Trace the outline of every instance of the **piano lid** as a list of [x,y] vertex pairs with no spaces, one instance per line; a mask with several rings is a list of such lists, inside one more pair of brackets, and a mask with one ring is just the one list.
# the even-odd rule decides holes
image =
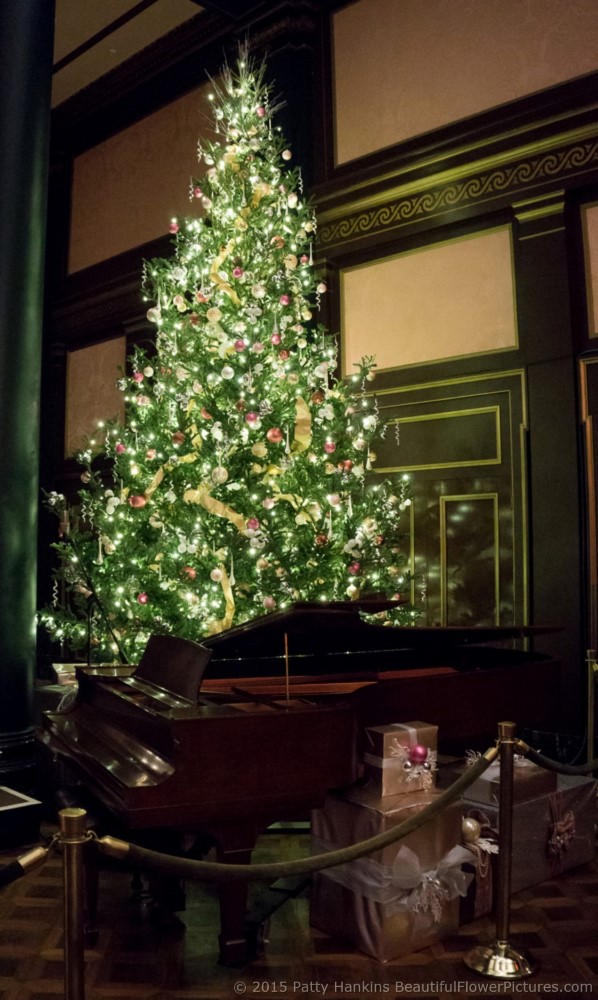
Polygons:
[[373,615],[397,606],[397,602],[389,600],[360,600],[343,602],[296,602],[283,610],[272,612],[217,634],[202,638],[201,644],[211,650],[213,661],[283,656],[287,636],[290,657],[363,652],[450,648],[502,642],[557,631],[557,628],[534,626],[452,626],[444,627],[396,626],[368,621],[362,617],[362,613]]

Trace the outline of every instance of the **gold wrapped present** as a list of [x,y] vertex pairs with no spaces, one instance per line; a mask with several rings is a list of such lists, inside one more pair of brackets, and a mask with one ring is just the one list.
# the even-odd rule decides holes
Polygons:
[[434,786],[435,776],[438,727],[421,721],[406,722],[367,728],[365,733],[366,739],[364,758],[364,783],[371,792],[380,796],[391,796],[396,794],[429,789]]
[[[459,897],[465,895],[471,877],[462,872],[462,865],[472,859],[470,854],[461,844],[461,802],[454,802],[416,831],[370,855],[347,864],[320,871],[313,877],[310,901],[310,919],[313,925],[333,936],[348,940],[353,946],[383,962],[425,947],[458,930]],[[312,853],[322,853],[364,840],[401,823],[424,808],[438,796],[437,791],[405,793],[381,799],[358,787],[347,794],[328,795],[324,808],[312,812]]]

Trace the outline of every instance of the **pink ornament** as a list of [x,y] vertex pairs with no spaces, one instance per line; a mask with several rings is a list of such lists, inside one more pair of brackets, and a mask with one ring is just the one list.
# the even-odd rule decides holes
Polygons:
[[304,265],[308,263],[309,262],[309,258],[307,255],[303,254],[300,258],[300,263]]
[[156,449],[148,449],[146,452],[146,457],[148,460],[152,460],[156,458],[156,453],[157,455]]
[[251,349],[252,351],[253,352],[258,354],[263,352],[264,348],[264,344],[258,341],[253,344]]
[[259,419],[259,414],[254,411],[248,411],[245,416],[246,422],[250,424],[257,422]]
[[348,566],[348,572],[352,575],[359,575],[361,567],[359,562],[355,561]]
[[201,291],[197,291],[195,294],[195,298],[198,303],[206,303],[208,300],[208,296],[207,296]]
[[290,297],[289,295],[285,293],[280,296],[279,301],[281,305],[286,306],[290,304]]
[[263,607],[267,610],[275,610],[277,603],[274,597],[270,596],[266,596],[263,600]]
[[262,504],[265,509],[269,510],[273,509],[275,505],[275,501],[272,497],[267,497],[263,500]]
[[244,274],[244,269],[238,266],[234,268],[232,273],[234,278],[241,278]]
[[147,593],[143,592],[140,592],[137,596],[137,601],[139,604],[144,605],[148,603],[149,599]]
[[205,419],[209,420],[213,419],[212,415],[209,413],[205,407],[202,407],[201,411],[201,416]]
[[273,333],[271,336],[271,343],[276,346],[280,344],[282,339],[280,333]]
[[277,427],[273,427],[268,430],[266,436],[268,440],[272,443],[279,443],[283,438],[283,433],[281,429]]
[[126,452],[126,446],[122,443],[120,442],[115,445],[115,450],[116,454],[122,454]]
[[336,450],[336,445],[335,443],[331,441],[327,441],[324,446],[324,449],[326,453],[331,454]]
[[220,582],[222,579],[222,570],[218,568],[214,568],[210,573],[210,577],[214,583]]
[[259,529],[260,525],[259,519],[255,517],[251,517],[246,521],[246,526],[249,531],[256,531]]
[[170,224],[168,228],[170,233],[172,234],[176,234],[179,230],[179,226],[177,222],[173,220]]
[[245,349],[246,345],[245,341],[242,339],[237,339],[234,344],[234,347],[237,352],[241,352]]
[[201,198],[203,194],[202,190],[199,186],[195,186],[193,190],[194,197],[199,198]]
[[133,495],[129,497],[129,505],[133,508],[143,508],[147,502],[145,496],[141,495]]
[[193,567],[189,566],[184,566],[182,572],[189,580],[194,580],[196,577],[196,571]]
[[417,744],[409,749],[409,759],[412,764],[422,764],[427,760],[428,754],[428,750],[424,745]]
[[266,114],[266,109],[262,106],[260,106],[256,108],[256,115],[260,118],[264,118]]
[[144,376],[142,372],[135,371],[133,375],[133,380],[138,384],[143,382],[144,378]]

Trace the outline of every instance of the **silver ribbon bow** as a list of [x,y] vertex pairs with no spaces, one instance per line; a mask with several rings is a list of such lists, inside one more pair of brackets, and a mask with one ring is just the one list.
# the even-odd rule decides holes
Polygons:
[[393,863],[393,884],[404,891],[403,895],[396,901],[395,906],[415,913],[431,913],[437,923],[441,918],[444,904],[458,896],[465,896],[474,874],[461,871],[461,864],[471,862],[471,853],[461,846],[454,847],[441,859],[436,868],[424,872],[421,868],[419,858],[409,847],[401,846]]

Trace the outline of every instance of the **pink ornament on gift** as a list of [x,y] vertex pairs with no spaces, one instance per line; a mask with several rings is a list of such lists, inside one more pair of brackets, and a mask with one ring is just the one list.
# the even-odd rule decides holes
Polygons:
[[422,764],[428,759],[428,748],[420,744],[416,744],[409,748],[409,759],[412,764]]

